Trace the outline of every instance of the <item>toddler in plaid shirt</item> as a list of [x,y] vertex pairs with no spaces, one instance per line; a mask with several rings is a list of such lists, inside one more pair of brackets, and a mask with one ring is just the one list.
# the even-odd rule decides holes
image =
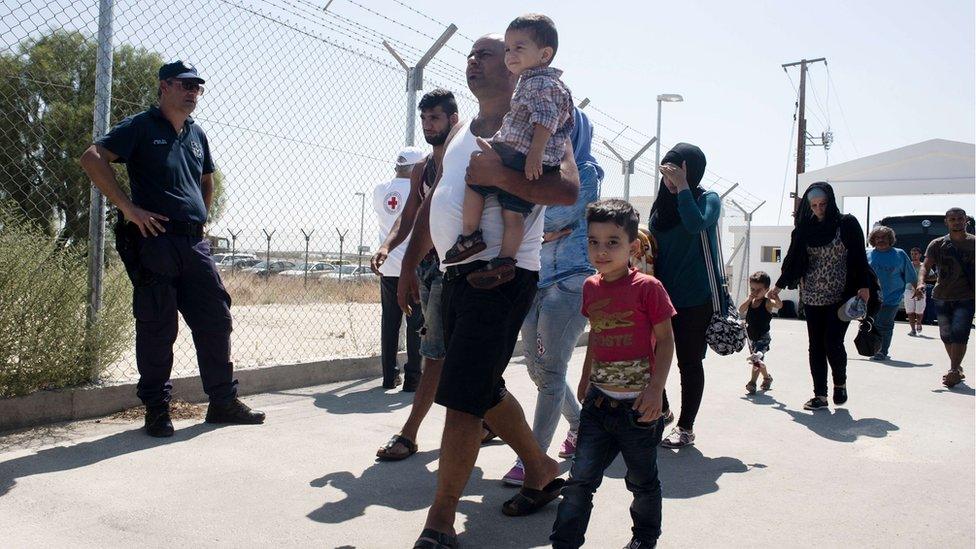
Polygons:
[[[549,66],[558,46],[558,35],[552,20],[544,15],[530,14],[514,19],[505,32],[506,51],[505,60],[507,68],[520,77],[511,102],[511,108],[504,118],[501,127],[492,139],[492,146],[507,167],[524,172],[527,179],[536,180],[545,172],[558,171],[573,125],[573,101],[570,91],[560,79],[562,71]],[[494,187],[468,186],[465,193],[461,234],[454,245],[446,254],[445,264],[458,263],[484,250],[486,246],[479,228],[486,196],[496,195],[502,210],[504,231],[499,256],[467,277],[471,285],[481,289],[493,288],[514,278],[516,262],[514,258],[524,236],[524,220],[535,205]]]

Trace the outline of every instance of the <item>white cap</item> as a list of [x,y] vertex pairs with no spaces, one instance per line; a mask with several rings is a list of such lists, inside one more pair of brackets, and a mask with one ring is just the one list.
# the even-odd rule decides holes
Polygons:
[[396,162],[396,166],[407,166],[416,164],[422,160],[423,160],[426,155],[420,148],[412,146],[407,146],[400,150]]

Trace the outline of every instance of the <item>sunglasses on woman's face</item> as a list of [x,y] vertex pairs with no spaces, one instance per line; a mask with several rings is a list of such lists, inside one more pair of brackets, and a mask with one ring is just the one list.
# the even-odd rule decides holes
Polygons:
[[184,91],[197,93],[199,95],[203,95],[205,90],[204,86],[198,82],[190,80],[180,80],[174,79],[170,80],[170,84],[176,83],[180,85]]

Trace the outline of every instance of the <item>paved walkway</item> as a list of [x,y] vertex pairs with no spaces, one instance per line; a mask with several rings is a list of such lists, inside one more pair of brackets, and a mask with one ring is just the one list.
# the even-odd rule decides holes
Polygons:
[[[376,379],[250,397],[247,401],[269,412],[266,426],[213,428],[197,420],[178,421],[176,438],[161,442],[141,435],[137,424],[111,420],[83,422],[0,437],[0,547],[74,546],[79,547],[274,547],[409,548],[421,528],[436,480],[437,448],[444,412],[436,406],[420,435],[421,453],[401,463],[375,463],[371,455],[407,417],[410,396],[381,390]],[[678,452],[662,451],[659,460],[665,495],[663,547],[974,547],[975,390],[965,384],[947,392],[940,384],[945,354],[932,326],[921,340],[907,337],[905,324],[898,324],[890,363],[851,360],[848,405],[815,415],[801,409],[811,392],[805,357],[805,326],[800,322],[776,320],[769,363],[776,382],[769,393],[746,399],[743,389],[749,371],[742,356],[726,358],[708,355],[706,395],[697,427],[698,445]],[[503,517],[499,505],[514,492],[499,483],[515,455],[501,443],[483,449],[461,505],[457,523],[463,548],[545,547],[556,506],[526,519]],[[587,547],[621,547],[629,538],[629,501],[618,460],[596,498]],[[534,406],[534,389],[519,361],[509,369],[508,384],[528,410]],[[583,356],[581,348],[574,357],[571,375],[575,384]],[[668,387],[678,396],[677,375],[673,375]]]

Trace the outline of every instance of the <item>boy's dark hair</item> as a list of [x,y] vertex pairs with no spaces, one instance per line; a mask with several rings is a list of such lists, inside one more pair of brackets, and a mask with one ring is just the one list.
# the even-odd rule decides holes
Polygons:
[[769,288],[771,283],[771,278],[766,272],[762,271],[758,271],[749,276],[749,282],[752,282],[762,284],[764,287]]
[[959,215],[963,215],[963,216],[967,215],[965,210],[963,208],[959,207],[952,207],[946,211],[945,217],[947,217],[954,214]]
[[640,218],[639,214],[631,204],[623,200],[617,199],[606,199],[590,204],[587,208],[586,217],[587,223],[596,222],[608,222],[613,223],[625,230],[631,242],[637,239]]
[[458,111],[457,103],[455,97],[451,91],[441,88],[437,88],[423,95],[418,105],[418,110],[422,111],[432,109],[440,106],[447,116],[455,115]]
[[537,46],[541,48],[550,46],[553,50],[553,58],[558,48],[558,34],[554,22],[547,16],[533,13],[521,16],[512,21],[506,30],[520,30],[527,31]]

